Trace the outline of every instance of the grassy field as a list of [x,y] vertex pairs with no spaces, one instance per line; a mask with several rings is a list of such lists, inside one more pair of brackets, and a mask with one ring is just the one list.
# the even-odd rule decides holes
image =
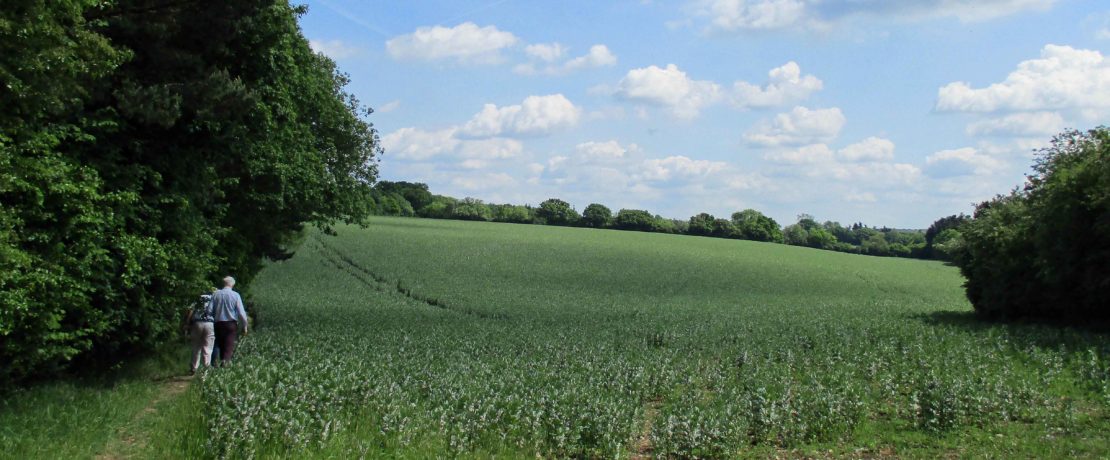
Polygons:
[[485,223],[379,218],[366,229],[343,227],[336,238],[314,233],[295,259],[269,267],[253,286],[263,314],[260,332],[244,344],[240,366],[207,379],[201,387],[204,400],[231,399],[210,415],[211,454],[276,453],[292,449],[320,455],[380,454],[420,456],[440,452],[468,455],[635,456],[897,455],[1096,456],[1109,454],[1107,337],[1047,327],[984,325],[972,320],[956,269],[934,262],[865,257],[761,243],[641,233]]
[[146,423],[154,441],[128,449],[139,457],[360,457],[666,457],[1104,457],[1110,454],[1110,340],[1106,335],[1044,326],[983,324],[972,319],[957,269],[935,262],[867,257],[755,242],[631,232],[400,218],[375,218],[369,228],[341,227],[335,237],[313,232],[293,259],[268,266],[252,286],[260,319],[256,333],[243,340],[236,365],[194,380],[183,397]]
[[188,382],[182,375],[186,373],[189,352],[180,341],[176,341],[142,360],[95,376],[44,383],[6,393],[0,399],[0,458],[25,459],[146,458],[179,456],[177,446],[184,440],[177,430],[191,426],[203,426],[203,412],[194,408],[199,402],[199,393],[189,389]]

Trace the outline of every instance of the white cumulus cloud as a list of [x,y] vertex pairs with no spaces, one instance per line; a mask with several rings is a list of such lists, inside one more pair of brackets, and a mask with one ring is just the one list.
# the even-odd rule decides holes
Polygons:
[[391,56],[398,59],[429,61],[451,59],[464,63],[495,63],[501,60],[501,51],[516,44],[519,38],[509,32],[499,30],[494,26],[480,27],[473,23],[467,22],[453,27],[434,26],[417,28],[414,32],[392,38],[386,42],[386,49]]
[[727,163],[707,160],[696,160],[681,155],[667,157],[660,159],[643,160],[641,177],[646,180],[653,181],[666,181],[676,178],[689,178],[703,176],[723,170],[727,165]]
[[795,25],[802,21],[807,15],[806,2],[801,0],[714,0],[704,3],[702,14],[711,17],[711,29],[725,31],[745,30],[776,29]]
[[581,117],[581,109],[561,94],[541,96],[529,96],[521,104],[502,107],[492,104],[486,104],[483,109],[462,127],[461,133],[473,137],[489,137],[503,134],[528,135],[543,135],[576,125]]
[[631,69],[619,83],[616,95],[623,99],[667,107],[679,118],[691,118],[697,116],[702,108],[716,101],[721,95],[720,85],[710,81],[700,81],[689,78],[686,73],[673,64],[668,64],[664,69],[653,65],[645,68]]
[[892,159],[894,155],[895,144],[890,140],[877,137],[869,137],[859,142],[852,144],[838,150],[837,155],[841,158],[848,161],[880,161]]
[[759,124],[743,137],[752,144],[764,146],[799,145],[804,144],[826,142],[835,138],[846,123],[846,119],[839,108],[813,109],[799,106],[788,112],[779,114],[772,119]]
[[775,162],[790,164],[804,164],[825,163],[833,160],[833,151],[825,144],[812,144],[793,149],[772,152],[765,155],[765,159]]
[[909,184],[918,180],[921,175],[921,169],[915,165],[904,163],[874,162],[866,163],[836,163],[820,173],[838,180],[873,186],[900,186]]
[[486,160],[495,159],[506,159],[518,156],[523,150],[523,144],[519,140],[503,138],[487,138],[489,139],[467,140],[461,141],[458,151],[459,156],[470,159]]
[[534,58],[548,63],[540,69],[534,63],[525,63],[515,66],[513,70],[516,74],[527,75],[543,74],[552,75],[563,75],[583,69],[616,65],[617,57],[611,52],[607,46],[601,44],[593,45],[586,54],[565,61],[561,63],[555,62],[565,51],[559,44],[553,45],[537,45],[542,48],[531,49],[534,44],[526,48],[526,53]]
[[473,173],[463,176],[459,176],[452,179],[451,184],[464,190],[473,191],[489,190],[515,186],[518,182],[513,177],[505,173],[491,173],[480,174]]
[[[582,143],[576,145],[576,150],[586,160],[596,159],[598,160],[617,159],[624,158],[629,149],[622,146],[615,140],[600,142],[591,141]],[[635,144],[631,144],[629,148],[636,149]]]
[[987,112],[1002,110],[1035,111],[1066,109],[1110,109],[1110,62],[1098,50],[1087,50],[1049,44],[1042,49],[1040,58],[1024,61],[1001,82],[977,89],[965,82],[953,82],[939,89],[936,109],[947,111]]
[[446,153],[454,152],[460,141],[454,137],[456,132],[454,128],[435,131],[427,131],[412,127],[406,127],[387,134],[381,138],[382,146],[385,151],[386,155],[396,155],[397,158],[409,160],[422,160]]
[[464,159],[463,167],[472,168],[483,166],[492,160],[502,160],[519,156],[523,150],[523,144],[515,139],[494,137],[482,139],[458,139],[458,128],[427,131],[412,127],[404,127],[381,137],[382,145],[387,157],[413,162],[430,161],[428,160],[444,161],[438,158]]
[[566,48],[562,45],[558,43],[553,43],[549,44],[530,44],[525,47],[525,52],[528,56],[547,62],[551,62],[561,58],[566,53]]
[[762,86],[740,80],[735,81],[731,88],[725,88],[713,81],[693,79],[672,63],[663,68],[652,66],[630,70],[618,84],[613,94],[618,98],[669,108],[673,114],[681,118],[692,118],[698,115],[703,108],[721,102],[729,102],[738,109],[763,108],[786,106],[802,101],[814,92],[822,89],[824,82],[812,75],[803,75],[800,66],[793,60],[768,72],[768,82]]
[[849,192],[843,196],[844,201],[852,203],[874,203],[878,201],[876,197],[873,193],[869,192]]
[[731,98],[733,104],[738,107],[755,107],[760,108],[778,106],[799,102],[814,92],[822,89],[824,82],[812,75],[802,75],[800,67],[796,62],[790,61],[780,67],[768,71],[769,81],[763,88],[741,80],[734,83]]
[[593,45],[585,55],[574,58],[565,63],[564,68],[569,71],[590,67],[598,67],[615,65],[617,61],[616,56],[604,45]]
[[931,176],[941,178],[968,175],[990,175],[1002,168],[1004,164],[997,159],[981,153],[974,148],[966,147],[964,148],[938,151],[926,157],[925,171]]

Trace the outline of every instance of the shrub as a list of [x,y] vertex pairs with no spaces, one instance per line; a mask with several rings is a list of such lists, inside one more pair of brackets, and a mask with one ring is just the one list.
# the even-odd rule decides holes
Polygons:
[[1110,131],[1101,127],[1084,133],[1070,130],[1055,137],[1050,147],[1041,150],[1024,188],[978,205],[972,220],[960,228],[963,242],[957,253],[957,262],[966,278],[967,295],[980,315],[993,318],[1035,317],[1085,320],[1110,318],[1107,295],[1110,288],[1110,218]]

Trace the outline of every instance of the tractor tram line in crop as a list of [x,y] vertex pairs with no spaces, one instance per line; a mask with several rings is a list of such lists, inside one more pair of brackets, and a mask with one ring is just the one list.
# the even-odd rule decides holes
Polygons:
[[441,300],[423,296],[404,287],[403,283],[399,280],[395,283],[390,283],[386,278],[371,272],[328,245],[318,234],[313,234],[312,239],[313,243],[318,244],[324,261],[331,266],[353,277],[365,285],[387,293],[392,286],[395,292],[406,297],[429,306],[461,314],[472,315],[481,318],[488,318],[497,319],[499,316],[486,314],[468,309],[453,308]]

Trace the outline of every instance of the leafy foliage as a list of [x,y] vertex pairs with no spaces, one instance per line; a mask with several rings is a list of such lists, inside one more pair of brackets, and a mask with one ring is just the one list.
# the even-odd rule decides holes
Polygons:
[[533,210],[528,206],[514,205],[509,204],[497,205],[489,205],[491,210],[492,220],[497,222],[520,223],[532,223],[534,220]]
[[688,233],[693,235],[710,236],[713,232],[713,225],[715,217],[707,213],[701,213],[694,216],[690,217],[688,224]]
[[356,222],[369,213],[370,185],[376,176],[377,133],[360,117],[361,105],[342,89],[348,81],[328,58],[312,52],[295,23],[302,10],[274,0],[241,1],[207,4],[163,1],[105,2],[16,2],[0,12],[2,88],[6,105],[0,117],[0,200],[0,242],[5,256],[0,266],[0,330],[4,343],[0,358],[13,364],[4,368],[0,380],[16,380],[33,373],[48,374],[77,359],[98,366],[158,343],[173,331],[182,302],[231,272],[246,286],[266,258],[283,259],[307,222],[326,228],[337,221]]
[[954,252],[957,248],[952,247],[953,238],[960,236],[959,228],[969,221],[971,217],[961,213],[957,215],[953,215],[941,218],[932,223],[925,233],[925,237],[926,245],[924,251],[926,257],[936,258],[944,260],[952,260],[954,256]]
[[585,208],[580,222],[584,226],[598,228],[604,228],[610,226],[614,218],[611,210],[607,207],[601,204],[596,203],[592,203]]
[[551,198],[540,203],[536,211],[536,217],[549,225],[570,225],[576,223],[580,217],[570,204],[558,198]]
[[746,209],[746,210],[731,214],[732,222],[739,234],[739,238],[744,239],[758,241],[783,243],[784,239],[783,233],[778,223],[773,219],[753,209]]
[[[49,372],[90,347],[92,339],[112,326],[111,314],[98,309],[96,285],[110,282],[121,274],[134,275],[134,271],[124,269],[142,264],[131,241],[105,238],[120,231],[121,222],[112,215],[113,206],[133,201],[135,196],[107,192],[96,169],[76,163],[59,151],[64,146],[93,141],[86,129],[98,121],[72,114],[81,112],[89,91],[88,81],[104,78],[128,56],[102,36],[96,23],[85,20],[85,12],[101,10],[97,1],[67,1],[51,2],[19,1],[6,3],[0,15],[0,95],[5,107],[0,112],[0,229],[0,338],[5,346],[0,347],[0,384],[38,370]],[[134,250],[116,252],[124,246]],[[104,301],[119,299],[117,294]]]
[[644,210],[626,209],[622,209],[616,214],[614,227],[624,230],[647,231],[652,231],[655,226],[655,219],[650,212]]
[[979,314],[993,318],[1033,317],[1053,319],[1102,320],[1109,318],[1110,267],[1110,129],[1101,127],[1087,132],[1068,131],[1055,137],[1050,147],[1041,150],[1025,188],[977,205],[973,219],[960,227],[962,243],[955,259],[967,279],[967,295]]

